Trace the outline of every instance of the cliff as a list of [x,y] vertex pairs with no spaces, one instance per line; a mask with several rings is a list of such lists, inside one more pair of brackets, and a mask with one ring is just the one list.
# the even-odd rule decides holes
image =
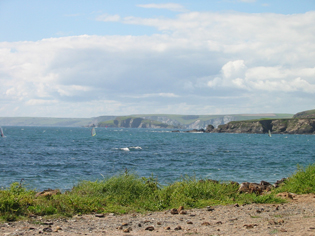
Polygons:
[[98,126],[101,127],[114,127],[133,128],[177,128],[174,126],[170,125],[160,122],[147,119],[145,119],[138,117],[117,117],[116,119],[108,121],[106,121],[98,123]]
[[293,117],[294,118],[315,118],[315,110],[308,110],[306,111],[300,112],[295,114]]
[[220,133],[254,133],[261,134],[266,133],[270,130],[273,134],[315,134],[315,118],[302,118],[300,119],[267,119],[244,121],[234,121],[224,125],[219,125],[217,129],[213,129],[209,132]]

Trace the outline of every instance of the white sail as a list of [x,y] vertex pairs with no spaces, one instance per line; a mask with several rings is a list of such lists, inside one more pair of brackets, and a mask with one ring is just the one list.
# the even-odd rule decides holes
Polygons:
[[271,137],[271,131],[269,129],[268,132],[269,137]]
[[96,134],[95,128],[93,126],[91,133],[92,136],[95,136]]
[[3,131],[3,130],[0,126],[1,137],[5,137]]

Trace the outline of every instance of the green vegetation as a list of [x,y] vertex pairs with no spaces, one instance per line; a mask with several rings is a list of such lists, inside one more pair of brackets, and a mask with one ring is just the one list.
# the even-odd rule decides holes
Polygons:
[[303,168],[305,167],[299,166],[297,167],[297,171],[290,177],[288,179],[285,184],[281,188],[277,189],[277,192],[290,192],[298,194],[300,194],[315,193],[315,164],[313,164]]
[[185,177],[180,181],[162,187],[154,177],[146,178],[141,178],[136,175],[125,172],[125,173],[98,181],[92,182],[88,181],[84,181],[80,183],[71,190],[59,195],[35,196],[36,192],[32,190],[28,190],[17,183],[13,183],[8,189],[0,190],[0,217],[6,221],[11,221],[26,217],[33,215],[46,216],[72,216],[76,214],[99,213],[104,213],[113,212],[121,214],[132,212],[159,211],[183,206],[186,208],[201,208],[209,205],[243,203],[262,203],[283,202],[283,200],[277,198],[272,194],[257,196],[254,194],[239,194],[237,185],[229,183],[216,183],[209,181],[199,181],[191,177]]
[[301,112],[298,113],[294,115],[294,118],[315,118],[315,109],[313,110],[309,110]]
[[211,205],[241,204],[260,203],[280,203],[285,201],[275,196],[280,192],[291,192],[299,194],[310,193],[315,193],[315,163],[305,168],[299,166],[296,172],[280,187],[265,195],[245,194],[238,193],[238,186],[229,182],[199,181],[195,178],[186,176],[177,182],[163,186],[158,183],[157,179],[152,176],[148,178],[140,177],[127,171],[121,174],[108,178],[94,182],[88,181],[84,181],[80,183],[71,190],[59,195],[36,196],[36,191],[32,190],[28,190],[19,183],[13,183],[9,188],[0,190],[0,219],[7,221],[12,221],[34,215],[50,217],[69,217],[77,214],[100,213],[107,213],[112,212],[120,214],[131,212],[162,211],[166,209],[177,208],[180,206],[187,208],[201,208]]

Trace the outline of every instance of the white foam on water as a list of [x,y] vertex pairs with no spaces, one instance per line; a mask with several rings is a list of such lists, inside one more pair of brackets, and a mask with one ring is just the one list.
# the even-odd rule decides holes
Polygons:
[[143,149],[139,146],[134,146],[136,147],[129,147],[129,149],[132,149],[141,150]]
[[131,150],[127,147],[123,148],[120,148],[120,150],[125,151],[129,151]]

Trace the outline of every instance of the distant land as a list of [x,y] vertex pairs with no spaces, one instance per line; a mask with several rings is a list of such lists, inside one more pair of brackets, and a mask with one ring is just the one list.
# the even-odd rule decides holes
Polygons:
[[193,129],[198,129],[205,128],[209,125],[216,127],[220,125],[226,124],[232,121],[238,121],[267,118],[274,119],[292,118],[294,114],[267,113],[269,114],[240,114],[218,115],[183,115],[161,114],[141,114],[126,116],[103,116],[88,118],[60,118],[38,117],[0,117],[0,126],[34,126],[57,127],[87,127],[96,126],[142,128],[170,128]]
[[241,121],[232,121],[226,124],[220,125],[216,128],[209,124],[204,132],[213,133],[254,133],[261,134],[265,133],[276,134],[315,134],[315,110],[308,110],[296,114],[291,118],[265,118]]

